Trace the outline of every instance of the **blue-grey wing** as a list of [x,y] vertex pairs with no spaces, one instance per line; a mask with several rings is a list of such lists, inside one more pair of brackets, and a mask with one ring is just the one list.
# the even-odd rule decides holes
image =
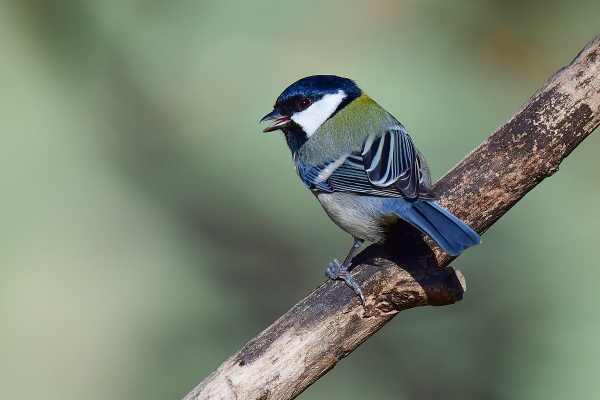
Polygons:
[[305,166],[302,162],[298,161],[296,163],[296,168],[297,172],[301,179],[308,188],[314,191],[334,192],[334,190],[329,184],[327,179],[320,179],[327,167],[333,163],[329,163],[323,166]]
[[394,186],[387,187],[377,186],[370,181],[364,167],[362,156],[358,155],[350,155],[343,164],[338,167],[330,176],[328,181],[330,186],[336,191],[350,192],[367,195],[391,197],[406,197]]
[[[394,185],[384,186],[377,186],[371,182],[364,167],[364,161],[362,156],[357,154],[344,154],[339,158],[321,166],[305,166],[299,161],[297,167],[298,173],[307,187],[314,191],[335,192],[348,192],[366,195],[403,198],[407,196]],[[433,193],[428,190],[422,191],[423,197],[419,196],[419,198],[428,199],[435,199],[429,194]]]
[[422,165],[422,160],[408,133],[400,124],[389,129],[380,137],[370,137],[366,142],[362,154],[363,165],[369,181],[375,186],[388,188],[394,185],[406,198],[435,199],[435,196],[428,186],[428,177],[424,173],[427,169],[427,165]]

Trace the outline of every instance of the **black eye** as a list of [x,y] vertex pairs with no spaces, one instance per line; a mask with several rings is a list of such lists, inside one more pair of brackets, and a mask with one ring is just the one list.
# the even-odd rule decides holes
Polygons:
[[307,108],[311,105],[311,101],[308,98],[304,98],[300,100],[298,106],[301,110],[303,110]]

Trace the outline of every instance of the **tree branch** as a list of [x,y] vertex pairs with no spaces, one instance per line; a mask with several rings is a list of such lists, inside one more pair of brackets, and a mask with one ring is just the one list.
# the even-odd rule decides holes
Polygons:
[[[368,305],[363,308],[359,300],[343,282],[328,280],[230,358],[187,395],[185,399],[293,399],[327,372],[402,310],[423,305],[447,305],[461,300],[465,287],[464,279],[459,271],[447,266],[452,259],[414,229],[407,224],[400,224],[384,245],[372,245],[357,256],[353,276],[362,286]],[[600,123],[600,35],[585,48],[569,66],[559,71],[519,110],[484,142],[443,177],[433,188],[440,196],[439,203],[482,234],[536,185],[556,172],[560,164]]]

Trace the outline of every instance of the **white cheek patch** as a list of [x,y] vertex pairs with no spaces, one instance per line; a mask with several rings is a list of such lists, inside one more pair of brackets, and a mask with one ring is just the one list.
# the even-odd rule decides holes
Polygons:
[[328,94],[318,101],[313,104],[305,110],[300,112],[294,113],[291,118],[295,122],[302,127],[307,136],[310,138],[316,131],[335,111],[340,104],[347,96],[345,92],[340,90],[334,94]]

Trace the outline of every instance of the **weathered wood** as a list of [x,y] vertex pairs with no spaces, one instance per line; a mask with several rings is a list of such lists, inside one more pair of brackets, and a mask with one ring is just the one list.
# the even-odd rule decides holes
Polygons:
[[[189,394],[185,399],[292,399],[317,380],[402,310],[423,305],[446,305],[461,300],[465,285],[462,274],[448,265],[452,259],[406,224],[402,224],[391,235],[385,245],[372,245],[356,257],[353,276],[362,286],[368,305],[363,308],[359,300],[343,282],[327,281],[225,362]],[[434,187],[440,198],[438,202],[482,234],[529,191],[558,170],[559,164],[600,124],[600,35],[584,49],[570,65],[557,73],[507,122],[442,178]]]

